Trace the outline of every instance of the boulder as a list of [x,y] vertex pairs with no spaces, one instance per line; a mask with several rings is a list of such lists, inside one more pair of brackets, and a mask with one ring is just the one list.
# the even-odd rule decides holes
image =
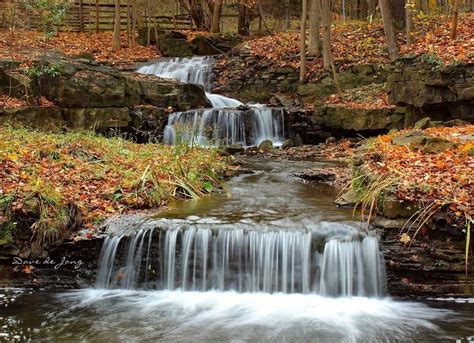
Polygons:
[[348,190],[348,191],[339,196],[334,202],[336,206],[341,207],[353,207],[357,202],[357,197],[356,193],[352,190]]
[[139,103],[140,99],[140,89],[138,81],[110,67],[88,63],[84,63],[79,60],[70,60],[63,59],[50,61],[50,63],[61,63],[61,74],[55,77],[45,77],[42,82],[41,93],[49,100],[54,102],[61,107],[69,107],[73,108],[86,107],[94,108],[109,107],[127,107]]
[[415,202],[403,201],[397,199],[395,195],[391,194],[386,194],[383,198],[381,204],[381,211],[383,216],[390,219],[405,218],[409,218],[419,210],[418,206]]
[[271,150],[273,148],[273,144],[272,141],[268,140],[264,140],[258,145],[258,149],[260,150],[267,151]]
[[402,146],[408,145],[412,150],[419,150],[425,153],[439,153],[449,149],[455,148],[458,145],[443,138],[426,135],[421,131],[413,131],[396,136],[392,138],[392,144]]
[[431,120],[428,116],[417,121],[414,125],[414,129],[425,129],[429,127],[430,127],[431,121]]
[[158,33],[157,42],[157,46],[163,56],[168,57],[189,57],[193,56],[193,48],[191,44],[187,40],[187,36],[179,32],[175,31],[162,31]]
[[198,35],[191,41],[194,51],[197,55],[215,55],[224,54],[225,52],[217,47],[213,44],[212,40],[207,37],[200,35]]
[[291,139],[287,139],[282,143],[281,148],[284,149],[288,149],[295,146],[295,142]]
[[240,144],[235,144],[227,146],[223,149],[227,154],[232,155],[239,154],[245,152],[245,151],[244,147]]

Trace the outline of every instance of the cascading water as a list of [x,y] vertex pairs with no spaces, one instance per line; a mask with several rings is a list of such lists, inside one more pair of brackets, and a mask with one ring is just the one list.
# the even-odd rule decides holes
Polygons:
[[167,144],[183,143],[205,145],[232,145],[255,146],[266,140],[271,140],[275,146],[281,145],[285,137],[284,118],[284,111],[279,108],[272,108],[261,105],[253,105],[245,106],[238,100],[216,94],[211,94],[211,84],[212,58],[206,57],[194,57],[192,58],[177,58],[160,61],[154,64],[142,67],[136,70],[140,73],[157,75],[161,77],[172,78],[184,82],[202,85],[213,108],[209,109],[200,109],[174,113],[169,116],[168,124],[165,129],[164,140]]
[[136,342],[351,342],[416,342],[453,341],[473,334],[472,306],[454,312],[417,302],[398,301],[385,296],[384,262],[375,236],[365,232],[365,226],[351,221],[351,210],[335,209],[332,205],[333,194],[327,186],[296,183],[287,175],[308,167],[317,168],[321,164],[301,161],[260,161],[245,157],[246,166],[254,170],[254,174],[242,174],[227,182],[233,197],[218,193],[196,202],[181,202],[153,219],[132,215],[109,221],[101,255],[95,289],[82,289],[56,294],[49,292],[20,296],[17,302],[1,302],[10,296],[0,290],[0,339],[45,342],[53,341]]
[[[189,224],[180,224],[172,225],[157,222],[157,227],[143,228],[131,237],[117,236],[109,236],[104,243],[97,283],[97,288],[159,289],[195,291],[206,291],[211,290],[249,292],[315,293],[324,296],[384,296],[385,282],[384,263],[378,245],[377,238],[358,233],[348,225],[333,223],[336,228],[346,230],[347,234],[343,237],[331,237],[321,240],[321,236],[310,231],[260,231],[238,227],[233,229],[213,230],[205,225],[190,226]],[[125,253],[122,260],[116,257],[121,242]]]

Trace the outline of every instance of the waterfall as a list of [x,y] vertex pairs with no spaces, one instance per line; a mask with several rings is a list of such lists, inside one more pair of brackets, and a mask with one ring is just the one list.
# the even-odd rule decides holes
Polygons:
[[[231,290],[240,292],[293,293],[313,293],[325,296],[384,296],[385,282],[384,260],[379,250],[377,238],[359,234],[352,234],[345,237],[327,237],[321,242],[321,236],[310,231],[270,231],[248,230],[242,228],[215,230],[201,226],[193,227],[185,223],[164,228],[144,228],[126,239],[122,236],[109,236],[105,240],[101,257],[96,288],[158,289],[196,291],[218,290],[222,291]],[[122,250],[122,256],[116,252]]]
[[279,109],[273,109],[262,106],[259,110],[251,109],[246,111],[235,109],[205,109],[174,113],[169,116],[167,125],[164,132],[164,142],[168,144],[182,143],[185,144],[212,145],[221,146],[238,144],[244,146],[254,146],[259,144],[265,140],[271,140],[274,145],[281,145],[284,133],[284,125],[283,127],[284,115],[283,110]]
[[213,59],[209,57],[195,57],[191,58],[176,58],[163,60],[151,65],[141,67],[136,71],[144,74],[152,74],[162,77],[175,79],[184,82],[202,85],[206,91],[206,95],[212,105],[212,109],[197,109],[185,112],[174,113],[169,116],[164,135],[164,141],[168,144],[197,144],[205,146],[225,146],[232,145],[255,146],[266,140],[270,140],[275,146],[279,146],[283,143],[285,135],[284,118],[284,111],[280,108],[272,108],[257,104],[245,106],[238,100],[221,95],[211,93],[211,76]]

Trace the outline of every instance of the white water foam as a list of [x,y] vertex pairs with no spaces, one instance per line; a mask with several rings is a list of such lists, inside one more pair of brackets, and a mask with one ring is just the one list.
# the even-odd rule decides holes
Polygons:
[[425,333],[438,332],[438,327],[431,321],[448,319],[452,311],[431,308],[424,304],[411,302],[399,302],[389,299],[378,299],[361,297],[343,298],[332,298],[315,295],[289,294],[244,293],[212,291],[203,292],[107,290],[82,290],[62,295],[72,306],[71,310],[95,309],[103,322],[110,326],[109,330],[121,330],[134,322],[138,330],[145,337],[169,341],[319,341],[329,342],[411,341]]

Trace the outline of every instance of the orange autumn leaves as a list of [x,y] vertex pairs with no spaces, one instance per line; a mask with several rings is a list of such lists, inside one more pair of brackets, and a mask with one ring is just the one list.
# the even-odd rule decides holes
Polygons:
[[429,153],[414,149],[407,145],[401,146],[392,144],[392,138],[400,132],[389,135],[384,135],[376,138],[368,151],[364,155],[366,168],[372,173],[379,175],[393,175],[399,180],[396,189],[396,195],[402,200],[412,200],[420,202],[426,205],[434,203],[438,206],[446,206],[449,213],[462,221],[465,216],[474,217],[474,124],[452,127],[436,127],[423,130],[425,135],[441,138],[456,144],[440,153]]
[[[125,33],[122,34],[122,42],[124,47],[112,52],[112,32],[88,33],[66,32],[59,32],[48,41],[47,46],[48,49],[55,49],[64,54],[69,56],[90,55],[94,57],[97,61],[114,65],[128,65],[142,61],[146,61],[160,57],[159,51],[153,46],[148,47],[139,45],[138,43],[131,47],[128,47],[127,37]],[[0,58],[29,59],[36,55],[41,54],[41,50],[44,46],[43,35],[39,32],[28,30],[17,30],[13,32],[9,30],[0,30]]]
[[[414,19],[415,43],[408,47],[406,47],[404,33],[400,32],[397,39],[401,49],[401,55],[421,55],[425,54],[437,56],[445,64],[467,62],[474,63],[474,13],[467,13],[460,16],[458,28],[458,38],[454,41],[449,40],[449,22],[445,16],[434,17],[418,17]],[[344,70],[355,64],[378,63],[384,64],[389,62],[383,28],[380,22],[370,24],[366,22],[349,21],[347,22],[335,22],[332,28],[332,50],[335,64],[338,70]],[[261,59],[266,63],[278,67],[288,67],[299,68],[299,33],[295,32],[279,33],[259,38],[250,39],[245,45],[253,56]],[[318,74],[322,72],[322,58],[310,58],[307,63],[308,70],[307,78],[311,80],[318,78]]]

